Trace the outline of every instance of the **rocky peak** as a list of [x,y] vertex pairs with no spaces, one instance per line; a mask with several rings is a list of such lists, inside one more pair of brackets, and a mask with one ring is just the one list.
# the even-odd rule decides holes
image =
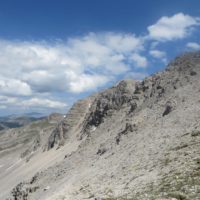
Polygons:
[[166,71],[182,73],[183,74],[188,74],[192,76],[196,75],[195,70],[198,71],[200,71],[200,51],[196,52],[194,52],[186,53],[182,55],[176,57],[173,61],[169,63],[166,69]]
[[[74,104],[66,116],[66,118],[62,120],[52,134],[49,141],[49,148],[54,146],[54,143],[64,144],[65,141],[75,128],[80,128],[81,133],[77,137],[81,139],[84,135],[89,135],[91,131],[97,127],[101,124],[115,112],[126,107],[128,114],[133,114],[139,111],[145,107],[152,107],[154,104],[163,99],[167,99],[169,94],[172,94],[177,89],[192,82],[195,78],[197,74],[200,74],[200,53],[199,52],[195,53],[187,53],[183,55],[178,57],[167,66],[166,70],[157,73],[151,76],[146,78],[142,81],[128,80],[123,80],[118,83],[114,86],[101,92],[94,95],[78,102]],[[164,108],[163,115],[164,116],[171,110],[173,109],[174,103],[170,100],[166,100],[166,108]]]
[[64,119],[64,115],[59,113],[53,113],[48,116],[48,121],[51,123],[58,123],[62,120]]
[[70,138],[73,134],[74,131],[80,127],[81,127],[82,123],[84,123],[85,118],[87,114],[88,113],[94,98],[94,95],[83,100],[80,100],[73,105],[69,111],[65,116],[58,124],[56,128],[54,130],[49,138],[48,143],[48,149],[55,147],[55,145],[58,145],[58,147],[62,145],[64,145],[65,141],[66,140]]

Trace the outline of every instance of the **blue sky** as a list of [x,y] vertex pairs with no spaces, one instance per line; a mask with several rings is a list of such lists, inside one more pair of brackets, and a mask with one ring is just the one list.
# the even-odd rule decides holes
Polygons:
[[162,0],[157,1],[153,0],[140,1],[136,0],[44,0],[0,0],[0,115],[17,114],[35,111],[47,114],[53,112],[61,112],[65,113],[76,100],[108,87],[122,79],[129,78],[140,80],[149,75],[163,69],[170,60],[182,52],[200,50],[199,36],[200,32],[200,0],[176,0],[172,1]]

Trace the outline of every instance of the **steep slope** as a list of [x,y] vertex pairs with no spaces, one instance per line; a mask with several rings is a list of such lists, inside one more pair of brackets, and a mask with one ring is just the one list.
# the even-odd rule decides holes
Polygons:
[[[11,199],[34,199],[63,200],[101,199],[108,200],[123,199],[146,200],[152,199],[163,200],[186,199],[200,200],[200,79],[200,52],[185,54],[177,58],[167,66],[166,70],[151,76],[140,82],[129,80],[122,81],[115,86],[78,102],[73,106],[67,115],[56,127],[51,133],[48,139],[46,151],[37,153],[26,165],[31,165],[38,159],[44,167],[36,167],[30,172],[38,172],[31,178],[20,177],[22,182],[14,188],[10,196]],[[24,164],[21,169],[28,169]]]
[[[42,165],[39,159],[39,155],[47,148],[47,141],[51,133],[55,128],[57,124],[61,120],[61,115],[55,119],[54,115],[50,115],[49,117],[41,120],[38,120],[28,125],[24,126],[20,128],[16,128],[0,131],[0,199],[5,199],[4,197],[11,189],[13,187],[20,181],[25,178],[32,177]],[[28,162],[33,158],[37,158],[34,160],[35,164],[33,166],[33,162]],[[38,157],[38,163],[36,161]]]

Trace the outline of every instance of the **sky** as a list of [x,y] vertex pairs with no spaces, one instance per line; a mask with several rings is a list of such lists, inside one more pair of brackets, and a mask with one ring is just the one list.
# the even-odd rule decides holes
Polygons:
[[47,115],[53,112],[65,113],[77,100],[109,87],[123,79],[141,80],[150,75],[164,69],[170,60],[187,51],[200,51],[200,0],[194,0],[100,0],[0,0],[0,116],[37,112]]

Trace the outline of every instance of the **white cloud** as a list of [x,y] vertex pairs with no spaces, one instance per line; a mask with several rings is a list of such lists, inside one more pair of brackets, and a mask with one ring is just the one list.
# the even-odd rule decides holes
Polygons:
[[141,80],[148,76],[148,74],[144,72],[131,72],[125,76],[125,80],[126,79]]
[[37,70],[29,71],[31,72],[22,74],[22,79],[27,82],[31,86],[34,91],[41,93],[45,92],[49,92],[58,91],[56,92],[64,91],[66,92],[68,88],[67,87],[67,81],[64,72],[65,72],[63,68],[63,70],[55,67],[55,69]]
[[154,49],[159,45],[159,41],[153,41],[150,45],[150,49]]
[[8,107],[5,105],[0,105],[0,109],[6,109]]
[[148,27],[149,35],[150,38],[153,39],[161,41],[171,40],[184,38],[185,37],[191,33],[193,27],[199,25],[200,19],[195,17],[189,16],[191,15],[186,15],[182,13],[178,13],[170,17],[166,16],[161,17],[156,23]]
[[0,95],[0,109],[5,109],[10,112],[12,113],[14,112],[23,113],[32,111],[43,112],[56,112],[54,111],[66,112],[66,111],[68,107],[67,103],[63,102],[63,100],[61,101],[56,100],[52,99],[48,99],[48,96],[44,97],[25,97],[27,98],[21,97],[15,97],[3,95]]
[[162,60],[162,62],[166,63],[167,59],[166,58],[166,53],[163,51],[157,50],[153,49],[155,50],[150,50],[149,53],[152,57]]
[[16,97],[9,97],[4,95],[0,95],[0,104],[4,104],[7,105],[12,104],[16,104],[18,100]]
[[66,108],[67,104],[66,104],[62,102],[52,100],[37,98],[31,98],[31,99],[20,101],[22,102],[18,102],[18,106],[19,105],[23,107],[39,107],[54,108],[60,109],[62,108]]
[[0,81],[0,92],[1,94],[5,94],[13,96],[17,95],[24,96],[28,96],[32,94],[31,88],[30,87],[27,83],[20,80],[14,79],[7,79],[1,78]]
[[[16,41],[0,40],[0,96],[4,96],[4,100],[0,99],[1,106],[8,106],[10,109],[18,107],[23,109],[28,108],[47,108],[45,109],[66,107],[65,103],[55,100],[55,95],[62,96],[61,100],[65,94],[70,95],[82,93],[90,91],[94,91],[121,76],[123,76],[132,70],[128,63],[132,60],[132,65],[143,67],[146,66],[146,59],[139,54],[144,48],[144,40],[132,34],[105,32],[103,33],[90,33],[82,37],[70,38],[65,41],[54,42],[40,41]],[[50,99],[48,101],[46,97]]]
[[69,90],[74,93],[82,93],[80,92],[86,91],[93,90],[98,88],[98,86],[102,86],[103,85],[109,81],[107,76],[99,75],[95,74],[97,75],[84,74],[78,75],[76,74],[72,71],[67,71],[66,73],[67,81],[68,79],[70,83],[69,86]]
[[131,57],[131,59],[135,64],[138,68],[139,67],[143,68],[147,67],[148,63],[146,57],[140,55],[136,53],[134,53]]
[[200,44],[194,42],[190,42],[186,44],[186,47],[193,50],[200,50]]
[[150,55],[151,55],[156,58],[162,58],[166,56],[166,53],[162,51],[156,50],[150,50]]
[[15,97],[9,97],[4,95],[0,95],[0,109],[6,109],[12,106],[12,105],[16,105],[18,101],[19,100]]
[[138,38],[133,34],[115,34],[111,33],[106,35],[105,42],[109,47],[115,51],[122,53],[126,52],[128,53],[134,50],[134,51],[141,50],[143,46],[142,43],[143,43],[143,39],[142,38]]
[[[150,64],[145,54],[149,52],[149,55],[166,63],[166,53],[162,51],[157,50],[160,41],[167,41],[184,38],[189,35],[195,26],[199,25],[200,21],[199,18],[194,17],[181,13],[168,17],[163,15],[155,24],[148,27],[148,35],[140,37],[130,33],[116,33],[110,32],[92,33],[74,38],[70,38],[65,41],[54,42],[44,41],[16,41],[0,40],[0,109],[7,107],[11,109],[18,106],[18,109],[25,108],[31,108],[59,109],[66,108],[66,103],[63,103],[64,95],[74,97],[81,93],[94,91],[103,86],[120,78],[129,76],[135,79],[143,79],[147,74],[142,71]],[[196,50],[200,49],[199,44],[195,43],[188,43],[186,47]]]
[[[30,95],[35,93],[52,92],[54,91],[59,92],[75,92],[75,93],[93,90],[104,85],[112,79],[112,77],[127,73],[130,69],[126,62],[133,53],[137,52],[138,58],[140,58],[139,51],[143,49],[143,42],[141,38],[137,38],[134,34],[110,33],[101,33],[99,34],[91,33],[83,37],[73,38],[59,43],[37,42],[31,42],[9,41],[1,40],[0,43],[0,82],[0,94],[25,95]],[[2,77],[6,77],[6,81],[1,78]]]

